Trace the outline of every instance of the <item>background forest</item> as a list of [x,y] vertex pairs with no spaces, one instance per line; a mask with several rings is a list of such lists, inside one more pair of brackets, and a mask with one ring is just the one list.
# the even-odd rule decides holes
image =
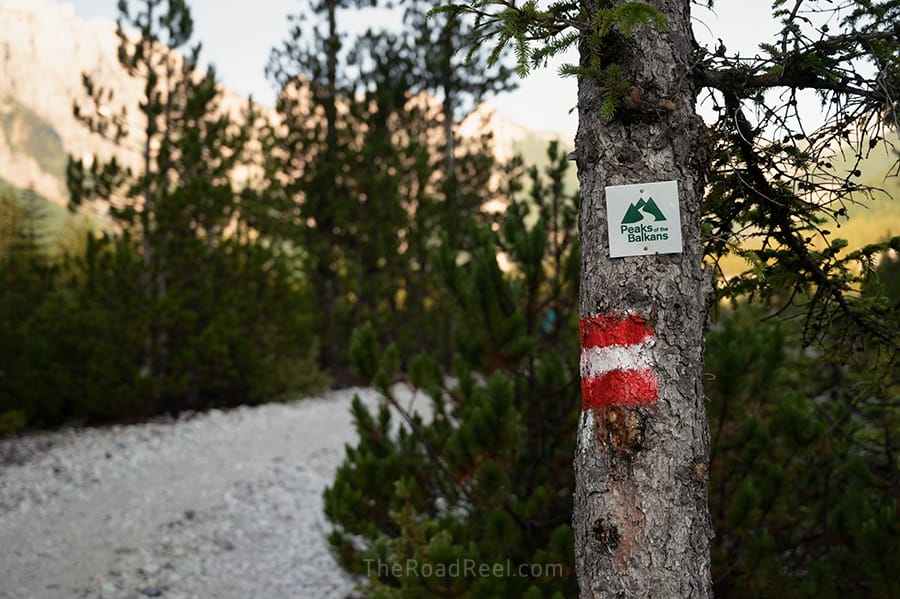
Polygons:
[[[326,514],[335,526],[330,542],[343,568],[364,576],[366,560],[447,564],[465,558],[481,563],[565,564],[562,575],[543,578],[368,576],[365,589],[374,597],[567,597],[576,594],[571,520],[575,433],[581,394],[578,367],[578,202],[566,149],[555,141],[529,158],[498,161],[489,136],[461,135],[459,124],[484,98],[515,86],[513,69],[486,66],[486,52],[463,53],[471,26],[446,12],[428,17],[433,1],[404,0],[402,29],[341,36],[340,15],[360,7],[349,0],[320,0],[298,15],[271,54],[267,75],[281,90],[274,113],[255,106],[224,107],[215,71],[198,72],[189,5],[182,0],[122,2],[119,61],[145,92],[140,103],[122,104],[104,81],[87,76],[73,111],[88,131],[116,142],[138,133],[141,159],[59,157],[37,148],[65,172],[75,226],[61,227],[35,192],[0,186],[0,435],[73,425],[131,422],[182,411],[296,400],[331,385],[375,384],[385,399],[377,414],[353,405],[359,436],[325,496]],[[803,289],[773,275],[762,285],[741,285],[761,271],[752,254],[724,246],[710,233],[708,263],[722,266],[705,356],[711,437],[710,499],[715,528],[713,561],[716,595],[723,597],[900,597],[900,464],[900,377],[891,325],[877,331],[809,316]],[[848,283],[847,294],[895,324],[900,303],[900,238],[868,248],[870,268]],[[860,223],[897,217],[887,192],[860,196],[872,210],[856,206],[832,218],[847,227],[850,248],[869,243]],[[896,158],[896,132],[864,158],[844,165],[871,186],[897,190],[896,178],[884,179]],[[391,390],[401,381],[432,400],[428,417],[408,412]],[[711,194],[708,232],[721,218],[724,177]],[[816,250],[839,255],[847,243]]]

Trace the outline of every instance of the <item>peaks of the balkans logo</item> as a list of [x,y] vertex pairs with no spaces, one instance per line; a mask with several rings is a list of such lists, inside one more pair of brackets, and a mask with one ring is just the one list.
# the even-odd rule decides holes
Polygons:
[[646,202],[641,198],[637,203],[631,204],[622,220],[622,224],[630,224],[642,221],[646,215],[654,216],[655,222],[664,221],[665,217],[651,196]]
[[681,228],[678,198],[677,181],[666,181],[630,185],[606,186],[607,219],[610,245],[610,257],[617,257],[671,253],[680,253],[682,249]]
[[[627,241],[631,243],[637,243],[651,241],[666,241],[669,237],[669,230],[667,225],[658,225],[654,223],[666,222],[666,218],[651,196],[646,201],[641,197],[637,203],[631,203],[621,221],[621,228],[620,232],[623,236],[627,236]],[[654,224],[647,224],[643,222],[652,217]]]

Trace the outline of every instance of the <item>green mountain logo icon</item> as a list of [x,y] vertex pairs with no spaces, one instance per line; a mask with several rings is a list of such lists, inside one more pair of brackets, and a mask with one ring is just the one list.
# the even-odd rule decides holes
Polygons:
[[641,222],[648,215],[653,216],[655,222],[663,221],[667,219],[652,198],[645,200],[641,199],[636,203],[631,204],[623,217],[622,224],[631,224]]

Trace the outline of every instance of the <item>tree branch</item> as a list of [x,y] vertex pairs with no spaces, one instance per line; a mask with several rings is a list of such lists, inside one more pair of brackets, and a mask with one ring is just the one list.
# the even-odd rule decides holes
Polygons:
[[743,183],[768,205],[774,227],[772,232],[777,240],[789,249],[800,261],[819,290],[837,303],[841,312],[859,327],[892,346],[896,346],[897,342],[894,338],[868,319],[862,318],[849,304],[845,295],[845,288],[833,280],[808,249],[805,242],[795,234],[788,205],[792,198],[787,197],[770,183],[759,163],[754,146],[755,133],[749,121],[743,113],[738,95],[725,91],[726,108],[733,114],[737,136],[737,147],[745,165],[745,172],[749,180]]
[[[721,67],[717,68],[700,60],[694,72],[697,84],[724,92],[730,92],[742,99],[760,90],[782,87],[798,89],[807,88],[861,97],[873,101],[886,101],[885,97],[871,90],[850,85],[848,79],[843,76],[838,82],[804,67],[811,58],[823,59],[837,65],[835,54],[844,53],[843,62],[848,62],[854,58],[872,54],[871,45],[872,41],[896,41],[898,33],[892,30],[867,33],[854,32],[830,37],[809,44],[801,50],[782,53],[771,58],[781,60],[780,72],[773,72],[771,68],[763,68],[768,62],[752,65],[740,59],[725,61]],[[850,56],[849,48],[860,45],[865,51]]]

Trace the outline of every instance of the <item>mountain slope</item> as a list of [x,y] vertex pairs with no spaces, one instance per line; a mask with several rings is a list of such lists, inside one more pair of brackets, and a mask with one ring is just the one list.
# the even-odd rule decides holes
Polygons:
[[[32,190],[60,206],[65,206],[68,199],[64,178],[67,155],[88,159],[98,156],[106,160],[113,155],[126,164],[139,167],[143,141],[141,115],[132,109],[130,135],[119,147],[92,133],[73,116],[73,104],[88,106],[82,83],[82,74],[88,74],[99,86],[115,91],[109,109],[116,114],[120,106],[136,107],[143,93],[142,84],[128,76],[118,63],[117,54],[118,42],[113,21],[101,18],[86,20],[77,16],[71,4],[59,4],[56,0],[0,0],[0,93],[0,178],[15,188]],[[482,104],[457,130],[463,138],[480,138],[486,131],[492,134],[494,150],[500,161],[508,160],[516,153],[524,154],[526,162],[540,164],[546,161],[546,145],[556,134],[533,132],[501,116],[491,104]],[[225,89],[223,109],[234,115],[246,103],[245,99]],[[571,184],[576,184],[573,173]]]
[[58,4],[53,0],[0,0],[0,110],[0,177],[15,187],[32,189],[59,205],[65,205],[67,196],[63,180],[66,156],[91,154],[107,157],[115,154],[124,160],[129,153],[136,157],[137,139],[128,139],[124,150],[91,133],[73,117],[73,102],[85,99],[81,79],[84,72],[116,89],[116,101],[136,103],[141,93],[140,85],[129,79],[119,65],[116,56],[117,41],[114,22],[102,19],[86,20],[78,18],[71,4]]

